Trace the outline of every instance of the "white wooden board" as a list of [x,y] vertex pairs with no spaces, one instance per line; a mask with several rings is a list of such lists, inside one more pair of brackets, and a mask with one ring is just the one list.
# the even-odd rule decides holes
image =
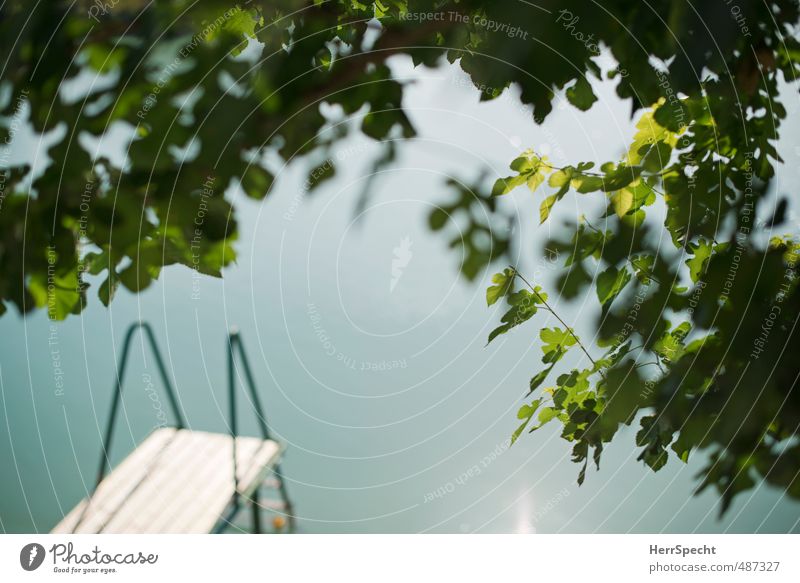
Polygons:
[[[232,458],[232,439],[229,435],[171,428],[162,428],[155,431],[105,478],[91,498],[83,500],[53,529],[51,533],[208,533],[213,529],[231,501],[234,493]],[[275,441],[249,437],[236,437],[238,491],[245,499],[267,478],[280,456],[281,446]]]

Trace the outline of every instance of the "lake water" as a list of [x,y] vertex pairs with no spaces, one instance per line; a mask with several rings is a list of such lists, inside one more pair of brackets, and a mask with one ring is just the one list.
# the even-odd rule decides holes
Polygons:
[[[377,177],[366,208],[359,216],[355,204],[376,147],[367,140],[349,142],[334,154],[340,162],[336,178],[302,198],[303,168],[294,168],[280,176],[273,194],[263,204],[235,197],[241,225],[238,262],[219,280],[197,277],[185,267],[166,268],[158,282],[138,297],[122,290],[108,310],[95,297],[82,317],[51,324],[42,312],[23,318],[11,310],[0,321],[0,530],[47,532],[91,487],[111,397],[117,355],[127,326],[138,318],[152,322],[191,428],[226,431],[226,330],[240,326],[273,432],[289,446],[283,468],[302,532],[797,532],[800,506],[765,484],[739,497],[721,521],[714,493],[693,496],[693,476],[704,466],[702,455],[684,465],[674,459],[656,475],[637,462],[633,429],[624,430],[604,454],[600,472],[591,469],[583,486],[575,484],[579,468],[569,461],[570,448],[554,427],[523,437],[511,448],[506,447],[529,379],[541,364],[535,333],[548,315],[485,348],[485,339],[500,315],[485,305],[484,292],[490,272],[471,285],[457,274],[458,255],[447,248],[447,239],[429,232],[425,220],[432,206],[452,195],[441,185],[448,176],[471,180],[484,163],[503,176],[511,158],[530,145],[559,162],[614,159],[632,135],[627,105],[616,101],[607,87],[592,113],[559,108],[544,127],[535,127],[510,99],[481,105],[455,69],[417,71],[407,101],[421,136],[402,150],[397,164]],[[149,380],[161,391],[154,362],[137,341],[128,372],[125,401],[112,457],[118,462],[160,422],[159,407],[167,409],[164,393],[154,403]],[[570,197],[547,227],[537,228],[539,201],[521,191],[503,202],[520,217],[524,269],[547,284],[552,272],[532,251],[559,221],[596,208]],[[594,320],[591,299],[585,304],[558,304],[565,318],[582,331]],[[256,422],[243,403],[240,414],[243,433],[257,434]],[[797,178],[796,164],[779,175],[780,184]],[[399,272],[391,272],[396,247],[405,258]],[[406,62],[394,63],[398,76],[412,75]],[[64,378],[54,375],[54,359],[58,359]]]

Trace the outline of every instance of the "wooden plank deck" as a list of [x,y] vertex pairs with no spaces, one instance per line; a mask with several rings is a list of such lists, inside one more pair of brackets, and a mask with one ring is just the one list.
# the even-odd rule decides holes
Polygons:
[[[162,427],[151,434],[103,480],[92,497],[82,501],[50,532],[59,534],[76,533],[207,533],[212,531],[233,498],[232,438],[228,435]],[[282,447],[275,441],[249,437],[236,437],[239,493],[246,499],[265,480],[280,457]]]

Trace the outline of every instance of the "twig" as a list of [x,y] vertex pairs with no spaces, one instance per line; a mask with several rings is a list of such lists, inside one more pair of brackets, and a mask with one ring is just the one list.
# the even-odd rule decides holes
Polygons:
[[[578,170],[577,167],[570,166],[573,172],[583,176],[587,176],[605,179],[606,174],[588,171]],[[641,177],[646,178],[662,178],[668,171],[672,171],[672,167],[670,166],[657,173],[642,174]],[[539,156],[534,153],[534,156],[543,164],[552,170],[555,170],[564,172],[568,167],[560,167],[551,165],[549,162],[544,162]],[[667,196],[666,193],[661,191],[651,184],[647,184],[653,191],[662,196]],[[631,166],[632,169],[635,166]]]
[[[651,279],[660,285],[663,283],[654,275],[652,271],[644,267],[636,262],[630,257],[628,257],[627,260],[634,268],[637,268],[643,272]],[[600,230],[593,226],[591,222],[583,216],[583,219],[587,226],[599,234],[603,234]]]
[[650,365],[656,365],[660,367],[660,363],[658,361],[654,361],[654,362],[641,363],[635,366],[637,367],[634,368],[639,368]]
[[522,274],[518,272],[514,266],[510,266],[516,276],[520,278],[531,290],[535,296],[539,299],[548,311],[562,324],[575,340],[577,344],[604,380],[605,380],[605,376],[600,368],[598,368],[597,363],[588,351],[574,331],[553,309],[539,293]]

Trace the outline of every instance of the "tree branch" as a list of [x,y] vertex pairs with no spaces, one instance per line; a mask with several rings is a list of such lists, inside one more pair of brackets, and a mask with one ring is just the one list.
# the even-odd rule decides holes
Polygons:
[[595,360],[590,354],[584,345],[571,327],[567,325],[565,321],[561,318],[523,275],[513,266],[509,266],[513,271],[516,277],[518,277],[529,287],[532,292],[554,317],[562,324],[575,340],[577,344],[604,380],[605,380],[605,376]]

